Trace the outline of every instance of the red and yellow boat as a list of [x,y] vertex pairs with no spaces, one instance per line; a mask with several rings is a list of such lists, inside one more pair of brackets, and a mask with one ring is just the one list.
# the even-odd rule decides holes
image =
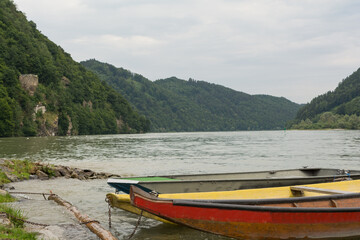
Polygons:
[[[203,231],[239,239],[341,239],[350,238],[355,239],[360,236],[360,193],[333,189],[326,189],[304,186],[290,187],[292,192],[298,197],[290,197],[258,199],[208,200],[163,198],[152,195],[132,185],[130,196],[132,205],[147,212],[169,221]],[[319,195],[305,197],[300,197],[306,192],[315,192]],[[359,181],[347,181],[347,185],[353,183],[357,185]]]

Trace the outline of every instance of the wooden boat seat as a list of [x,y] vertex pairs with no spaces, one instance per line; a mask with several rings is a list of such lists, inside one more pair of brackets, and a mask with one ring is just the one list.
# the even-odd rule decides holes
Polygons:
[[325,194],[346,194],[351,193],[353,192],[344,191],[329,189],[316,188],[312,187],[300,186],[291,186],[290,188],[293,195],[297,197],[302,196],[304,195],[304,191],[320,193]]

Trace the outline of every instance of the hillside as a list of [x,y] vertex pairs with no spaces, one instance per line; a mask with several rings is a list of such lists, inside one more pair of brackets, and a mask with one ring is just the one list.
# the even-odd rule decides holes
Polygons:
[[0,0],[0,7],[0,133],[0,137],[9,136],[63,135],[94,134],[127,133],[146,132],[149,128],[149,121],[134,111],[125,99],[94,74],[73,60],[71,56],[41,33],[34,22],[28,21],[22,12],[18,11],[11,0]]
[[360,69],[359,69],[340,82],[338,86],[334,91],[330,91],[313,99],[312,101],[301,108],[297,114],[295,121],[291,124],[291,128],[308,129],[337,128],[352,129],[360,129]]
[[283,129],[286,122],[294,118],[300,106],[284,98],[275,97],[264,95],[250,95],[242,92],[238,92],[222,86],[201,81],[190,79],[186,81],[174,77],[153,82],[138,74],[135,74],[122,68],[117,68],[111,65],[94,60],[89,60],[80,63],[88,69],[91,70],[124,96],[140,113],[145,115],[151,122],[151,131],[223,131],[246,130],[279,129]]

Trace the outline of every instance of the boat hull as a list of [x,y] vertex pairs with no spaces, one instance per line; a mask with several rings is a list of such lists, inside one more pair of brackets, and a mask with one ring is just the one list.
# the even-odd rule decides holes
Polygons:
[[315,224],[287,224],[265,223],[228,222],[224,222],[204,220],[178,219],[171,219],[175,222],[199,230],[211,233],[230,237],[238,239],[265,239],[269,240],[290,239],[342,239],[351,238],[356,239],[360,236],[359,231],[360,223],[355,223]]
[[180,193],[199,192],[222,191],[228,191],[242,189],[273,187],[308,184],[327,182],[331,182],[335,179],[342,179],[351,177],[353,179],[360,179],[360,171],[353,170],[346,174],[342,171],[335,169],[307,168],[295,169],[272,171],[250,172],[215,174],[181,175],[150,177],[120,178],[111,178],[106,182],[117,190],[128,194],[132,185],[136,186],[147,192],[154,191],[158,193]]
[[123,210],[137,215],[141,215],[145,217],[168,224],[174,224],[174,223],[162,218],[147,212],[144,212],[140,209],[131,205],[130,200],[130,198],[128,194],[124,194],[120,195],[112,194],[111,193],[106,195],[106,197],[108,200],[109,204],[113,207],[115,207]]
[[[344,194],[336,198],[322,200],[326,196],[301,198],[307,200],[304,202],[297,202],[299,198],[294,198],[288,202],[286,199],[276,199],[268,204],[264,203],[260,206],[247,205],[241,204],[208,203],[186,200],[160,199],[152,196],[138,189],[134,188],[134,190],[131,194],[131,201],[133,205],[139,208],[170,221],[196,229],[212,233],[239,239],[339,239],[360,237],[360,194],[352,194],[352,197],[344,197],[349,194]],[[336,202],[337,206],[333,206],[333,202]]]
[[[287,198],[295,196],[289,187],[278,187],[276,188],[250,189],[231,191],[208,192],[192,193],[164,194],[159,194],[158,197],[168,199],[166,198],[179,199],[196,199],[200,200],[208,199],[215,200],[213,199],[224,200],[249,199],[258,199]],[[129,194],[118,194],[110,193],[106,195],[112,207],[120,208],[120,209],[136,214],[140,214],[141,210],[135,206],[131,205],[130,198]],[[316,184],[306,185],[304,186],[313,187],[327,189],[331,189],[335,190],[353,192],[360,192],[360,180],[356,180],[354,181],[347,181],[327,183]],[[153,214],[146,215],[142,214],[145,216],[163,222],[168,223],[170,222],[160,217]],[[304,192],[305,196],[307,197],[323,195],[324,194],[313,192]]]

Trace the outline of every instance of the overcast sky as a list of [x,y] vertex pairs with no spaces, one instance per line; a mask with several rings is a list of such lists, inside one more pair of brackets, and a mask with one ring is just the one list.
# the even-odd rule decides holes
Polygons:
[[28,19],[34,21],[41,32],[59,45],[78,62],[92,58],[138,73],[151,80],[155,80],[174,76],[185,80],[192,78],[222,85],[233,89],[251,94],[266,94],[285,97],[297,103],[307,103],[313,98],[330,90],[334,90],[340,81],[350,75],[360,67],[360,1],[354,0],[187,0],[174,1],[165,0],[13,0],[20,11],[24,12]]

